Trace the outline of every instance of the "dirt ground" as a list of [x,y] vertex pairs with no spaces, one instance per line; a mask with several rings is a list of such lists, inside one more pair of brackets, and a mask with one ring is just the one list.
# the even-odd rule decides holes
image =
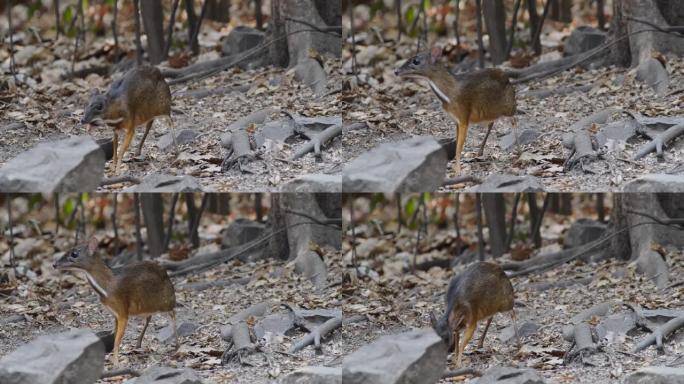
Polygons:
[[[322,152],[322,160],[318,160],[311,154],[294,161],[288,160],[295,151],[309,140],[301,137],[292,138],[283,145],[264,152],[262,159],[250,163],[244,168],[249,172],[243,173],[236,168],[223,172],[220,165],[228,152],[220,146],[220,136],[229,124],[253,112],[275,105],[285,111],[311,117],[340,115],[337,98],[334,91],[341,81],[339,60],[328,59],[325,64],[329,82],[327,95],[316,97],[309,88],[297,81],[292,70],[269,68],[245,71],[232,69],[203,80],[171,87],[173,118],[177,132],[184,128],[198,130],[199,138],[192,143],[180,146],[178,156],[172,149],[167,153],[160,150],[156,145],[158,138],[171,131],[163,118],[155,122],[145,143],[141,160],[133,159],[135,150],[144,132],[144,127],[139,127],[119,173],[140,178],[155,172],[195,176],[207,191],[277,191],[283,184],[301,175],[312,173],[340,174],[342,164],[348,159],[338,136]],[[0,147],[7,149],[0,152],[0,166],[10,159],[40,142],[59,139],[74,135],[86,135],[86,127],[79,123],[93,87],[107,89],[112,79],[92,74],[84,80],[58,82],[27,91],[26,97],[6,106],[0,119],[0,127],[5,127],[0,140]],[[200,98],[187,95],[199,90],[212,90],[216,87],[236,87],[242,89]],[[92,131],[94,138],[111,138],[111,129],[100,127]],[[115,184],[97,190],[102,192],[119,191],[132,184]],[[272,120],[288,119],[284,113],[273,115]],[[105,176],[114,176],[108,161]],[[25,122],[24,126],[12,123]]]
[[[669,94],[659,97],[646,85],[635,80],[635,70],[611,67],[585,71],[581,69],[566,71],[544,80],[516,85],[518,113],[517,124],[519,132],[527,128],[534,128],[541,134],[537,140],[516,150],[504,151],[499,147],[499,138],[513,130],[509,118],[497,119],[482,158],[475,157],[486,130],[485,126],[472,125],[469,130],[463,157],[462,175],[471,175],[483,179],[494,173],[538,176],[548,191],[620,191],[626,183],[642,175],[652,173],[668,173],[684,160],[684,140],[679,139],[666,149],[664,161],[659,161],[653,153],[637,161],[631,160],[636,151],[650,140],[639,136],[605,154],[604,158],[585,166],[585,172],[578,167],[568,172],[564,171],[563,164],[570,151],[562,146],[562,137],[571,124],[593,113],[612,107],[648,116],[681,116],[684,97],[675,91],[684,87],[684,58],[667,57],[670,80]],[[368,66],[361,68],[360,85],[351,95],[346,118],[349,122],[364,121],[371,127],[346,133],[343,139],[345,147],[352,151],[354,157],[382,143],[392,142],[420,135],[429,135],[440,138],[455,138],[455,125],[452,119],[443,109],[439,101],[425,84],[398,79],[392,71],[415,52],[415,46],[394,46],[388,43],[373,55]],[[562,95],[554,94],[544,98],[532,97],[529,92],[540,90],[552,90],[591,84],[591,90]],[[442,190],[461,190],[472,185],[459,184]],[[613,121],[630,119],[629,115],[624,113],[614,116]],[[446,176],[455,177],[451,161]]]
[[[465,350],[462,367],[470,367],[482,372],[497,365],[533,368],[552,383],[615,383],[644,366],[684,366],[684,332],[680,331],[664,341],[665,353],[660,353],[652,346],[640,352],[633,352],[633,347],[650,333],[639,328],[598,342],[600,352],[584,358],[584,364],[578,359],[564,364],[564,355],[572,345],[562,337],[562,330],[575,314],[595,305],[609,300],[614,303],[609,314],[631,312],[622,303],[636,304],[644,309],[669,309],[684,310],[684,250],[664,249],[664,257],[668,264],[671,287],[660,289],[636,271],[636,263],[614,259],[587,263],[579,259],[546,270],[511,278],[515,294],[515,308],[518,326],[530,321],[538,326],[537,332],[522,338],[522,347],[518,349],[514,337],[506,344],[499,338],[504,328],[512,326],[510,313],[496,313],[481,351],[476,348],[486,321],[480,322],[472,340]],[[355,350],[383,336],[431,326],[430,313],[441,316],[445,309],[445,295],[450,280],[478,258],[476,221],[474,197],[461,198],[459,239],[452,220],[453,208],[435,194],[427,204],[429,221],[427,235],[423,235],[416,252],[417,225],[413,225],[410,214],[404,213],[405,225],[398,226],[395,201],[358,197],[353,201],[355,230],[357,272],[352,269],[351,231],[348,223],[343,244],[343,261],[349,267],[342,291],[345,317],[366,314],[371,320],[345,326],[343,337],[351,350]],[[595,219],[594,203],[586,195],[578,194],[573,201],[573,216],[546,213],[541,230],[542,248],[533,251],[526,234],[530,225],[525,211],[517,216],[518,223],[511,252],[494,261],[501,264],[510,263],[513,252],[519,260],[526,255],[531,258],[561,250],[569,226],[579,218]],[[417,264],[438,260],[452,260],[453,268],[432,267],[410,273],[415,251]],[[446,379],[440,382],[475,382],[475,376]],[[343,211],[345,222],[350,223],[349,202]],[[404,197],[402,207],[413,206],[412,197]],[[604,317],[594,317],[589,322],[596,327]],[[447,370],[455,370],[450,353],[447,364]],[[567,283],[563,285],[540,287],[547,283]],[[486,261],[492,261],[490,252],[485,251]]]
[[[341,366],[342,358],[351,348],[339,330],[332,333],[330,338],[322,343],[322,352],[318,353],[310,346],[295,354],[288,353],[290,346],[305,335],[304,331],[297,330],[284,337],[273,336],[268,343],[261,343],[264,351],[249,360],[254,366],[241,365],[237,363],[221,364],[221,357],[228,345],[220,336],[220,328],[230,316],[251,305],[268,300],[277,300],[310,309],[333,309],[341,306],[335,283],[341,274],[340,253],[327,250],[324,255],[329,271],[330,285],[318,293],[309,282],[301,279],[293,271],[292,266],[280,262],[266,261],[250,264],[231,262],[198,274],[172,279],[176,288],[178,325],[187,320],[197,325],[197,330],[190,336],[181,337],[181,347],[176,353],[172,345],[163,344],[154,337],[168,323],[166,317],[159,315],[153,316],[140,350],[135,350],[135,342],[144,323],[142,319],[130,319],[124,339],[120,359],[120,367],[128,367],[141,371],[156,364],[194,368],[204,378],[212,382],[257,383],[271,382],[298,368],[311,365]],[[19,287],[19,294],[0,296],[0,322],[12,318],[16,319],[0,327],[0,357],[38,336],[57,332],[71,328],[90,328],[97,331],[113,329],[113,317],[103,307],[85,279],[67,274],[60,274],[54,270],[42,280]],[[200,291],[191,289],[188,284],[225,279],[235,279],[251,277],[251,281],[245,285],[236,284],[223,287],[214,287]],[[104,383],[124,382],[125,376],[98,381]],[[105,366],[106,371],[114,368],[109,354]],[[275,306],[274,313],[288,310]],[[22,320],[16,320],[17,314],[23,314]]]

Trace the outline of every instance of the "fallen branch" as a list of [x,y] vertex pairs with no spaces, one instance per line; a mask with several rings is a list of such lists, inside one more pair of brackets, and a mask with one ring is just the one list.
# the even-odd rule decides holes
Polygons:
[[244,173],[242,166],[244,164],[255,159],[255,154],[251,147],[250,138],[248,133],[246,130],[242,129],[231,132],[230,136],[231,150],[222,163],[222,169],[224,172],[231,169],[237,165],[239,167],[240,171]]
[[467,375],[482,376],[482,372],[473,368],[467,367],[468,368],[463,368],[452,371],[447,371],[443,373],[442,378],[442,379],[446,379],[456,377]]
[[634,349],[635,353],[647,348],[648,347],[653,344],[657,344],[658,350],[662,351],[663,347],[662,340],[680,328],[684,327],[684,316],[680,316],[672,319],[658,328],[650,335],[645,338],[636,345]]
[[313,150],[316,156],[320,158],[320,147],[324,145],[333,138],[341,134],[342,132],[342,125],[337,125],[337,124],[328,127],[310,140],[310,141],[305,144],[292,156],[290,160],[294,160],[298,159],[302,157]]
[[233,326],[238,323],[243,321],[251,317],[263,317],[270,309],[275,303],[270,301],[266,301],[264,302],[258,303],[251,306],[234,315],[228,320],[228,324],[221,328],[221,337],[227,341],[231,341],[233,336]]
[[208,282],[187,283],[187,284],[181,286],[181,289],[186,289],[196,291],[202,291],[210,288],[219,287],[224,287],[236,284],[239,285],[246,285],[251,281],[251,277],[242,277],[244,278],[231,279],[227,279]]
[[599,156],[597,151],[598,147],[598,143],[596,142],[595,138],[590,135],[589,131],[585,129],[582,129],[574,133],[572,144],[572,149],[568,157],[564,163],[564,169],[566,172],[572,169],[578,164],[582,165],[582,169],[584,170],[584,163],[595,161]]
[[222,364],[225,364],[237,358],[241,365],[243,363],[242,359],[243,355],[252,353],[256,351],[256,347],[251,338],[249,328],[246,322],[242,321],[232,326],[231,331],[231,343],[222,356]]
[[121,176],[117,176],[109,178],[103,179],[100,183],[100,187],[101,187],[107,186],[115,184],[124,183],[141,184],[141,180],[131,175],[125,175]]
[[590,276],[579,279],[550,282],[545,282],[529,284],[528,288],[535,291],[545,291],[549,289],[556,288],[565,288],[579,284],[580,285],[587,285],[593,281],[593,276]]
[[131,368],[121,368],[123,369],[118,369],[110,371],[106,371],[101,374],[100,379],[104,379],[113,377],[126,375],[131,376],[137,377],[142,376],[140,372]]
[[470,175],[464,175],[466,176],[461,176],[454,178],[447,179],[443,181],[442,186],[447,186],[466,183],[472,183],[481,184],[482,180],[474,176]]
[[662,149],[668,142],[681,135],[684,134],[684,123],[672,126],[665,131],[656,136],[651,142],[641,147],[634,156],[632,160],[638,160],[644,157],[651,152],[656,151],[658,157],[661,158],[663,157],[663,153]]
[[316,349],[320,349],[320,339],[323,338],[334,330],[342,326],[342,316],[336,317],[330,319],[325,322],[305,336],[291,347],[290,353],[294,353],[299,351],[309,345],[313,343]]
[[574,340],[575,336],[575,330],[577,325],[581,323],[585,322],[589,320],[596,315],[601,317],[606,315],[610,309],[615,303],[612,299],[595,305],[577,314],[570,319],[570,324],[563,327],[562,334],[564,339],[570,341]]

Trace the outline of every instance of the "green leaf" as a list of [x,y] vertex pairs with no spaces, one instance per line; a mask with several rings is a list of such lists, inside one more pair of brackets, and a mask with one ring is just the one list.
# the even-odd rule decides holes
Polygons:
[[74,12],[73,7],[69,4],[64,10],[62,14],[62,21],[64,25],[66,25],[70,24],[74,17]]
[[416,17],[417,17],[417,6],[413,5],[412,5],[408,7],[404,16],[406,24],[411,25]]
[[70,216],[73,211],[74,211],[76,204],[75,199],[71,198],[69,198],[64,202],[63,209],[63,216]]
[[418,202],[417,197],[413,196],[409,198],[409,199],[406,203],[404,210],[407,218],[411,218],[417,208]]

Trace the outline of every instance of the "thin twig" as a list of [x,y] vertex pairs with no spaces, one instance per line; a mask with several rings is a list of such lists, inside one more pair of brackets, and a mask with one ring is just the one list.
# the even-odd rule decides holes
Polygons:
[[141,225],[140,204],[139,193],[133,193],[134,200],[133,207],[134,211],[135,223],[136,247],[136,253],[138,261],[142,261],[142,246]]
[[481,0],[475,0],[476,8],[476,26],[477,32],[478,54],[478,61],[480,69],[485,67],[484,59],[484,53],[483,36],[482,13],[482,7]]
[[175,210],[177,202],[179,198],[179,193],[174,193],[172,197],[172,201],[169,213],[169,217],[167,227],[167,233],[165,239],[164,238],[163,252],[167,251],[169,246],[173,231],[173,227],[175,216]]
[[353,203],[354,199],[352,194],[349,201],[350,221],[352,240],[351,244],[352,250],[352,266],[356,271],[357,265],[356,241],[355,229],[354,210]]
[[9,242],[10,265],[16,276],[15,256],[14,249],[13,221],[12,217],[11,200],[11,194],[7,193],[5,194],[6,200],[6,207],[8,216]]
[[517,216],[517,208],[521,197],[521,193],[515,193],[511,216],[511,220],[509,228],[508,237],[507,235],[506,242],[505,251],[508,252],[511,250],[511,246],[514,235]]
[[515,30],[517,23],[517,17],[521,1],[522,0],[515,0],[514,8],[512,16],[511,27],[509,34],[509,40],[506,48],[505,55],[505,59],[509,59],[512,49],[514,42]]
[[476,216],[477,220],[478,240],[478,252],[480,261],[484,261],[485,257],[484,250],[483,225],[483,224],[481,194],[480,192],[475,195],[476,199]]
[[114,254],[118,256],[119,248],[119,242],[118,227],[116,219],[118,208],[118,194],[112,194],[112,209],[111,218],[112,226],[114,234]]
[[8,30],[10,46],[9,52],[10,56],[10,70],[12,74],[15,84],[17,80],[16,75],[16,66],[14,58],[13,28],[12,15],[12,2],[8,0],[7,9],[8,24],[9,30]]
[[284,17],[284,20],[304,25],[309,27],[319,32],[329,34],[335,36],[339,36],[342,31],[342,26],[329,26],[321,27],[304,20],[294,18],[290,17]]
[[170,50],[172,39],[177,9],[179,4],[180,0],[174,0],[174,1],[167,31],[167,37],[164,49],[163,57],[168,60],[168,55]]

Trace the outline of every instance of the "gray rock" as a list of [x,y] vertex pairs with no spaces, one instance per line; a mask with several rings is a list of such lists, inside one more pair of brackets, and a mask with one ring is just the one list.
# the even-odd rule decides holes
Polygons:
[[228,248],[238,246],[249,242],[258,238],[263,234],[265,227],[263,223],[241,218],[238,218],[228,226],[223,236],[222,245],[223,248]]
[[[192,129],[182,129],[176,133],[176,142],[179,146],[193,142],[197,137],[199,135],[197,131]],[[161,137],[156,144],[159,149],[165,152],[174,150],[174,146],[173,137],[171,131]]]
[[479,185],[468,189],[468,192],[539,192],[544,191],[544,187],[540,180],[533,176],[518,176],[503,174],[492,174]]
[[[535,141],[539,136],[539,132],[535,129],[524,129],[518,133],[517,141],[519,145],[524,145],[529,144]],[[512,132],[502,137],[499,144],[502,149],[507,151],[511,151],[515,149],[516,145],[516,139],[515,132]]]
[[222,43],[222,54],[226,56],[238,54],[258,46],[263,41],[265,36],[264,32],[258,30],[253,28],[242,26],[238,26],[232,30]]
[[601,237],[604,233],[607,227],[607,224],[593,220],[584,218],[580,218],[573,223],[567,231],[564,238],[563,243],[564,248],[571,248],[586,244]]
[[479,384],[541,384],[545,383],[544,379],[533,369],[520,369],[509,367],[495,366],[486,371],[483,376],[474,383]]
[[[531,336],[537,333],[539,326],[538,324],[531,322],[524,322],[518,326],[518,334],[521,339],[528,336]],[[498,339],[505,343],[517,343],[517,340],[515,336],[515,331],[512,325],[511,326],[504,328],[498,336]]]
[[143,192],[147,193],[158,192],[202,192],[203,188],[197,179],[191,176],[174,176],[157,173],[153,173],[144,178],[140,184],[124,189],[123,192]]
[[92,331],[85,329],[76,329],[67,332],[41,336],[15,350],[0,361],[0,383],[13,384],[32,384],[36,383],[47,384],[53,383],[68,384],[94,383],[100,376],[103,370],[105,354],[104,347],[100,340]]
[[44,142],[8,161],[0,170],[0,189],[4,192],[41,192],[45,193],[88,192],[95,190],[99,185],[104,175],[105,159],[105,154],[93,139],[87,136],[76,136],[70,138],[49,142]]
[[327,90],[327,76],[325,71],[321,66],[318,61],[310,58],[307,58],[298,63],[295,68],[295,79],[301,82],[307,86],[313,91],[315,95],[321,95]]
[[624,382],[626,384],[684,384],[684,368],[680,367],[679,368],[659,366],[652,366],[643,368],[627,377]]
[[602,126],[596,136],[597,142],[602,146],[606,144],[608,140],[612,140],[625,142],[635,136],[637,132],[638,122],[632,118],[627,120],[619,121],[608,123]]
[[283,120],[273,121],[265,123],[264,125],[258,128],[254,135],[254,137],[257,147],[261,147],[267,139],[277,142],[285,142],[286,140],[294,135],[294,122],[290,119],[285,119]]
[[[161,329],[156,336],[157,339],[166,344],[171,344],[175,343],[175,339],[173,330],[172,325],[168,325],[168,326]],[[179,338],[193,334],[195,330],[199,327],[197,324],[191,322],[183,321],[177,327],[177,333]]]
[[327,128],[336,125],[342,125],[342,116],[339,115],[335,116],[322,116],[306,117],[296,114],[291,114],[297,131],[302,133],[310,139]]
[[603,319],[596,328],[596,331],[599,337],[603,339],[607,339],[610,343],[618,341],[629,332],[636,328],[635,314],[624,312],[611,315]]
[[340,175],[314,174],[307,174],[290,181],[281,187],[281,192],[317,193],[342,193],[342,178]]
[[294,261],[295,267],[295,273],[297,273],[306,279],[310,280],[313,285],[318,289],[324,288],[327,284],[327,268],[325,263],[317,253],[313,251],[308,251],[299,254]]
[[342,367],[336,367],[338,368],[319,366],[311,366],[309,367],[305,367],[291,373],[284,377],[279,383],[282,384],[342,384]]
[[565,56],[570,56],[580,54],[597,47],[605,42],[607,36],[605,32],[588,26],[580,26],[575,28],[565,43],[563,51]]
[[294,315],[290,312],[283,313],[279,313],[266,316],[258,321],[257,322],[254,327],[254,332],[257,338],[262,338],[267,333],[271,333],[275,335],[284,335],[294,327]]
[[425,136],[418,136],[404,141],[382,144],[358,157],[345,167],[343,173],[343,192],[383,192],[387,193],[400,192],[405,193],[434,191],[441,186],[445,176],[447,161],[447,155],[440,144],[433,137]]
[[667,91],[670,80],[668,72],[659,61],[654,58],[650,57],[641,61],[637,69],[636,78],[639,81],[645,82],[648,86],[652,88],[656,94],[661,95]]
[[400,334],[384,336],[369,344],[360,348],[344,359],[343,366],[343,376],[345,384],[425,384],[436,383],[441,377],[446,367],[447,347],[440,337],[431,329],[419,329]]
[[680,175],[656,174],[647,174],[626,184],[623,188],[623,192],[627,193],[632,192],[652,193],[656,192],[661,193],[684,193],[684,178]]
[[183,368],[179,369],[168,367],[152,366],[145,371],[139,377],[126,381],[125,384],[202,384],[202,379],[197,372],[189,368]]

